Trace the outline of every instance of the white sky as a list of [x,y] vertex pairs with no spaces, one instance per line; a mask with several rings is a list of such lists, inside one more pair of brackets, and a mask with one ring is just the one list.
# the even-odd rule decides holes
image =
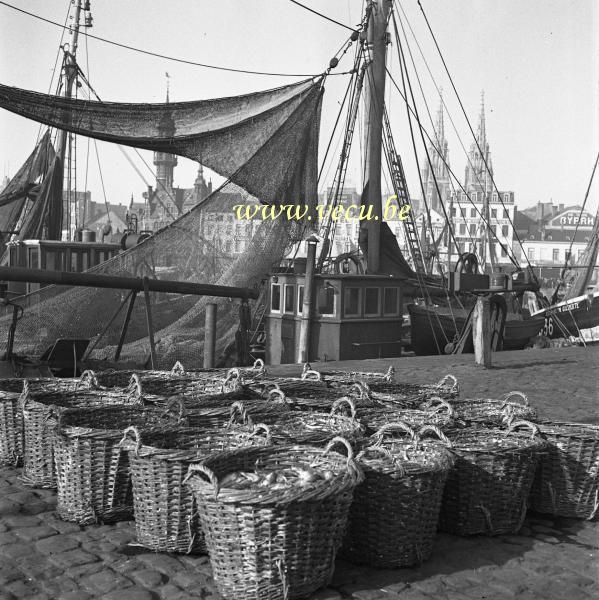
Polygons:
[[[476,129],[481,89],[485,90],[488,134],[497,184],[501,190],[513,190],[519,208],[550,199],[568,205],[581,204],[599,146],[599,3],[591,0],[421,0],[470,119]],[[92,0],[93,34],[161,54],[230,67],[289,73],[319,73],[350,33],[285,0],[153,0],[122,0],[109,2]],[[189,100],[240,94],[282,85],[299,79],[219,72],[148,56],[89,39],[89,79],[103,101],[162,102],[165,96],[165,71],[171,75],[171,100]],[[0,82],[47,93],[62,30],[0,5]],[[40,126],[0,109],[0,176],[13,175],[34,147]],[[132,192],[138,201],[146,186],[116,147],[97,141],[108,202],[128,203]],[[469,133],[415,0],[401,2],[438,84],[443,86],[446,101],[467,149],[471,145]],[[387,92],[396,141],[406,166],[409,187],[414,198],[420,194],[403,105],[389,84]],[[348,77],[340,75],[327,81],[321,133],[321,160]],[[357,25],[362,11],[362,0],[302,0],[307,4],[346,24]],[[63,23],[69,4],[66,0],[10,0],[13,5]],[[447,116],[446,125],[451,166],[462,179],[466,160]],[[191,188],[198,165],[181,158],[175,172],[175,185]],[[87,186],[96,202],[104,199],[95,158],[92,153]],[[432,113],[436,114],[438,99],[421,59],[416,60]],[[347,183],[360,187],[358,134]],[[78,190],[84,187],[86,140],[80,139]],[[130,148],[126,150],[151,184],[155,178]],[[400,80],[395,44],[389,48],[391,72]],[[79,61],[86,71],[85,39],[81,39]],[[598,204],[599,188],[596,183],[589,202],[592,209]],[[352,59],[349,53],[337,70],[348,70]],[[152,153],[141,152],[151,166]],[[425,117],[424,105],[419,97],[419,107]]]

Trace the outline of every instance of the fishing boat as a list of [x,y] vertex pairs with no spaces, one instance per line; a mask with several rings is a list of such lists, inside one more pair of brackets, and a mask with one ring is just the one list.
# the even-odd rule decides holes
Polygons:
[[[405,302],[419,297],[433,313],[449,297],[456,295],[449,271],[423,251],[401,157],[396,145],[385,95],[389,38],[407,80],[407,61],[396,16],[397,6],[389,0],[368,1],[359,23],[350,33],[340,49],[320,72],[291,84],[238,96],[181,102],[141,103],[104,102],[91,94],[85,99],[49,95],[0,84],[0,107],[59,130],[154,152],[159,157],[179,155],[192,159],[223,177],[226,181],[201,202],[154,234],[88,271],[92,274],[194,282],[258,290],[259,301],[250,306],[247,295],[239,303],[205,297],[192,302],[165,297],[172,310],[157,312],[153,335],[146,335],[150,312],[121,311],[129,300],[121,293],[52,285],[26,295],[29,306],[13,336],[15,345],[36,354],[58,337],[81,337],[92,340],[96,358],[147,357],[150,349],[155,366],[170,367],[176,359],[195,366],[206,352],[204,316],[218,311],[218,351],[225,354],[233,343],[238,365],[251,361],[249,349],[255,333],[264,334],[267,360],[271,363],[399,356],[405,343],[401,336]],[[341,209],[349,157],[362,101],[365,107],[364,140],[364,184],[358,208],[370,216],[360,222],[359,253],[340,256],[331,253],[336,229],[335,211]],[[325,86],[342,61],[348,62],[346,94],[335,122],[343,125],[341,151],[323,215],[318,209],[319,162],[318,157],[320,113]],[[393,191],[393,209],[402,216],[406,256],[384,217],[381,183],[385,165]],[[301,217],[247,219],[248,224],[233,216],[233,207],[276,207],[279,215],[305,208]],[[391,80],[405,100],[409,124],[431,143],[436,134],[425,131],[405,80],[401,89],[395,79]],[[239,252],[228,251],[218,240],[245,226],[245,241]],[[283,261],[301,247],[306,249],[305,260]],[[488,204],[483,219],[482,237],[490,236]],[[429,336],[412,325],[412,341]],[[83,70],[69,52],[70,69]],[[524,281],[519,289],[535,289],[535,281]],[[491,288],[488,276],[478,287]],[[10,319],[4,318],[0,326],[9,327]]]

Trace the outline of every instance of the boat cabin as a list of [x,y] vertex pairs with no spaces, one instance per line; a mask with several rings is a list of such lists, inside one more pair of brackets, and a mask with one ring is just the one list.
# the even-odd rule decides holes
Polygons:
[[[314,292],[310,336],[310,346],[309,361],[327,361],[374,358],[398,356],[402,353],[400,335],[402,323],[403,304],[401,281],[392,277],[380,275],[331,274],[316,274],[314,278]],[[271,277],[266,320],[267,343],[266,358],[268,364],[281,364],[297,362],[298,347],[302,317],[305,282],[305,274],[291,273],[276,273]]]
[[[8,243],[8,262],[7,266],[34,269],[74,272],[82,272],[107,260],[119,253],[121,249],[120,244],[93,242],[86,242],[47,240],[22,240]],[[36,291],[44,285],[38,283],[10,282],[9,290],[20,295]]]

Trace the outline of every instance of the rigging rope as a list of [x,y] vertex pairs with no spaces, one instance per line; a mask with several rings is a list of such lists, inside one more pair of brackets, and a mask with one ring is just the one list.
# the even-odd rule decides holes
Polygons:
[[[459,143],[479,185],[483,186],[483,183],[471,160],[469,154],[466,150],[453,118],[441,94],[440,89],[435,80],[417,37],[402,6],[400,6],[405,21],[412,35],[428,73],[435,88],[440,96],[442,104],[448,116]],[[474,204],[470,196],[464,187],[460,184],[458,179],[452,174],[452,175],[485,224],[487,224],[489,230],[496,239],[502,249],[516,268],[520,268],[514,252],[510,247],[502,243],[500,239],[490,227],[488,220]],[[465,221],[465,216],[461,207],[460,208],[462,216]],[[499,198],[502,204],[503,206],[503,201]]]
[[[245,74],[269,76],[290,77],[319,77],[323,73],[312,73],[308,74],[304,73],[289,73],[269,72],[235,68],[208,64],[174,57],[138,48],[112,40],[91,34],[86,31],[80,31],[79,34],[93,39],[139,53],[171,61],[215,70]],[[69,27],[36,14],[17,7],[0,0],[0,4],[36,19],[61,28],[66,31]],[[338,73],[331,73],[331,75],[343,75],[351,73],[349,72],[342,72]]]
[[321,13],[301,3],[296,0],[288,0],[296,5],[301,7],[308,11],[321,17],[324,19],[340,26],[351,31],[355,31],[355,29]]
[[[494,188],[502,205],[505,210],[505,205],[480,146],[458,93],[444,58],[423,8],[420,0],[417,0],[419,6],[425,20],[428,29],[431,35],[446,72],[459,104],[461,108],[467,123],[488,173]],[[522,242],[516,230],[508,210],[507,217],[519,245],[523,248]],[[534,271],[532,271],[532,266],[525,252],[522,252],[529,267],[534,277]]]

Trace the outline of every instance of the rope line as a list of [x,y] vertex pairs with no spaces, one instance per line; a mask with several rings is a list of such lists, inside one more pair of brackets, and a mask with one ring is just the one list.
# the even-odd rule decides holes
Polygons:
[[[80,31],[80,35],[132,51],[163,59],[190,65],[216,70],[246,74],[268,76],[291,77],[318,77],[322,73],[284,73],[260,71],[227,67],[196,62],[191,60],[174,57],[131,46],[126,44],[91,34],[86,31]],[[69,27],[31,12],[22,9],[0,0],[0,4],[16,11],[68,31]],[[343,75],[351,73],[349,72],[341,72],[337,73],[332,73],[329,75]]]
[[288,0],[298,6],[303,8],[308,11],[314,14],[319,16],[324,19],[340,26],[351,31],[355,31],[355,29],[336,20],[313,9],[301,3],[296,0]]

